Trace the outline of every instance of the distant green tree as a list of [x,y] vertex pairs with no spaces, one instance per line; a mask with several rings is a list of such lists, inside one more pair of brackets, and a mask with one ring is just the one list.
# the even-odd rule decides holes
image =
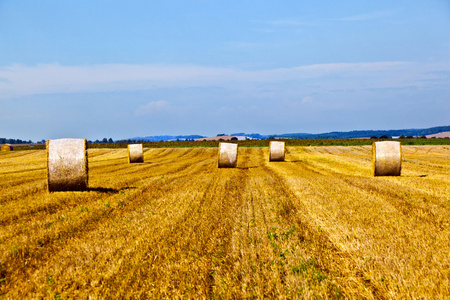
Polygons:
[[370,139],[377,139],[377,137],[375,136],[371,136]]
[[405,139],[405,136],[403,134],[399,136],[399,139]]
[[109,137],[108,142],[109,143],[114,143],[114,142],[111,137],[110,139]]
[[238,138],[236,137],[232,137],[231,140],[238,140]]

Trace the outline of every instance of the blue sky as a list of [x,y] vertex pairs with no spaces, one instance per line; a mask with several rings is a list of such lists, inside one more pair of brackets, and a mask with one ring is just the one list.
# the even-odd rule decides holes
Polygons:
[[118,1],[112,0],[66,1],[32,0],[0,0],[0,137],[37,140],[70,137],[94,139],[108,138],[119,139],[139,136],[192,134],[209,135],[238,132],[270,134],[302,132],[313,133],[373,129],[425,128],[450,124],[450,2],[446,0],[352,1],[290,1],[234,1],[192,0]]

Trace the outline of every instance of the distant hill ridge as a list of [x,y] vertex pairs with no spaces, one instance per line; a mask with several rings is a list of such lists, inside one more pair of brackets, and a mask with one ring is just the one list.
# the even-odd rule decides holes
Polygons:
[[[383,135],[390,137],[401,136],[401,135],[408,136],[421,136],[435,134],[450,131],[450,125],[448,126],[441,126],[422,129],[410,129],[388,130],[357,130],[345,132],[332,132],[316,134],[304,133],[295,133],[281,134],[263,135],[256,133],[247,134],[245,133],[234,133],[229,135],[234,136],[245,136],[256,139],[266,139],[270,137],[276,137],[298,139],[337,139],[360,138],[369,138],[373,136],[379,137]],[[159,136],[135,137],[129,140],[149,141],[156,142],[174,140],[190,140],[202,138],[206,136],[196,135],[179,135],[177,136],[165,135]]]
[[335,139],[358,138],[369,138],[373,136],[380,136],[385,135],[389,137],[405,135],[403,136],[420,136],[433,134],[450,131],[450,126],[439,126],[423,129],[410,129],[388,130],[358,130],[346,132],[333,132],[317,134],[311,134],[297,133],[287,134],[273,135],[277,137],[298,138],[302,139],[306,138],[323,139]]

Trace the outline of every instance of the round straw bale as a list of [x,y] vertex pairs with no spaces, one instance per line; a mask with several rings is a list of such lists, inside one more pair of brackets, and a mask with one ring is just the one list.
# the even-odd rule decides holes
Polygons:
[[271,141],[270,144],[270,152],[269,161],[284,161],[285,159],[285,142],[275,141]]
[[86,139],[57,139],[55,140],[47,140],[47,170],[48,188],[49,192],[60,191],[82,191],[87,189],[88,185],[88,168],[87,147],[87,143]]
[[128,147],[128,155],[129,163],[142,163],[144,162],[143,149],[143,145],[141,144],[129,144]]
[[372,146],[372,164],[373,172],[374,176],[400,176],[401,172],[401,162],[402,158],[401,147],[401,143],[394,141],[383,141],[381,142],[374,142]]
[[238,150],[238,145],[233,143],[220,143],[219,146],[219,150],[218,167],[221,168],[235,168],[237,164]]
[[1,151],[12,151],[13,149],[13,147],[12,146],[8,144],[5,144],[1,146]]

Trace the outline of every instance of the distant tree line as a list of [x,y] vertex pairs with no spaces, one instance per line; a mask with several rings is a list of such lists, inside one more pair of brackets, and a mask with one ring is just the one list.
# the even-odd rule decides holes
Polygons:
[[30,139],[29,141],[18,139],[12,139],[0,138],[0,144],[31,144],[32,142]]
[[113,143],[123,143],[127,144],[136,143],[144,143],[149,142],[144,140],[138,139],[140,140],[128,139],[121,139],[123,140],[118,140]]
[[106,139],[108,138],[103,138],[102,140],[98,140],[98,139],[94,141],[89,140],[87,141],[89,144],[93,144],[108,143],[113,143],[115,142],[111,139],[113,138]]

